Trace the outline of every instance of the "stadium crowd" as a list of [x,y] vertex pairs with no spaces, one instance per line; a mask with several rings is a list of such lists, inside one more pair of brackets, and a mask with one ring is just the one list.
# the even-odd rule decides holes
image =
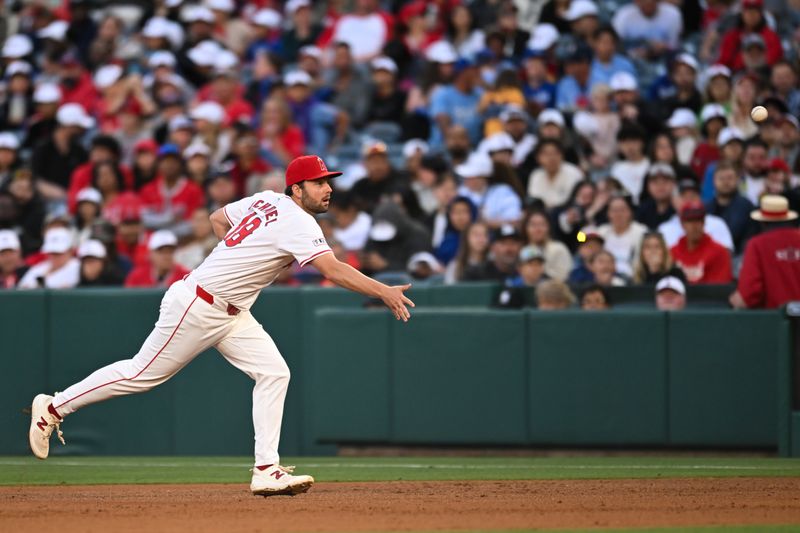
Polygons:
[[[798,82],[800,3],[775,0],[548,0],[368,0],[316,2],[305,0],[159,0],[145,3],[78,0],[25,0],[3,3],[0,118],[0,288],[111,286],[165,287],[198,265],[217,243],[207,216],[215,209],[259,190],[284,191],[283,168],[297,155],[315,153],[346,174],[335,180],[330,212],[318,219],[336,256],[372,276],[449,283],[494,279],[513,288],[535,287],[541,309],[571,306],[579,290],[584,309],[607,308],[606,287],[653,283],[659,308],[681,308],[688,284],[725,284],[741,278],[730,304],[739,307],[775,307],[800,296],[800,233],[793,227],[800,202],[800,86]],[[316,271],[294,265],[278,281],[285,284],[326,283]],[[779,282],[764,273],[758,254],[779,263]],[[749,113],[756,104],[766,106],[770,119],[756,124]],[[776,231],[752,246],[765,226]]]

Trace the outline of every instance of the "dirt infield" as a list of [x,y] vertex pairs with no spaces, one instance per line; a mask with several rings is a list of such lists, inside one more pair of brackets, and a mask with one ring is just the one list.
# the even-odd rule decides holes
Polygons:
[[92,531],[138,532],[150,531],[199,533],[217,531],[255,533],[273,531],[300,532],[389,531],[530,528],[566,528],[800,523],[800,478],[754,478],[696,479],[439,482],[319,483],[306,495],[264,498],[251,496],[243,485],[124,485],[25,487],[0,487],[0,531],[16,532],[56,529],[61,533]]

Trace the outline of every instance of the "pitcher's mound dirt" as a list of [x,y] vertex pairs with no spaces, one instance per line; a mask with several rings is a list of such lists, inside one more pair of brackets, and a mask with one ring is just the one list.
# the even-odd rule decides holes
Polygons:
[[55,531],[62,533],[97,531],[121,533],[149,531],[191,533],[218,532],[328,532],[540,528],[567,528],[759,524],[800,524],[800,478],[730,478],[722,479],[581,480],[553,481],[319,483],[306,495],[263,498],[250,496],[246,485],[110,485],[102,486],[0,487],[0,532]]

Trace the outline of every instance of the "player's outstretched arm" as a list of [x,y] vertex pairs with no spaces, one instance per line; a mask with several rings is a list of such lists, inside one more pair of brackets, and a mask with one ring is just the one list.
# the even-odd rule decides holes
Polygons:
[[351,266],[338,260],[332,253],[325,253],[311,261],[312,265],[320,271],[327,279],[344,288],[355,291],[373,298],[380,298],[393,313],[397,319],[407,322],[411,314],[406,306],[415,307],[414,303],[402,293],[410,288],[410,284],[398,286],[388,286],[366,276]]
[[210,219],[214,233],[220,240],[224,238],[231,226],[227,218],[224,213],[222,208],[215,210],[210,216]]

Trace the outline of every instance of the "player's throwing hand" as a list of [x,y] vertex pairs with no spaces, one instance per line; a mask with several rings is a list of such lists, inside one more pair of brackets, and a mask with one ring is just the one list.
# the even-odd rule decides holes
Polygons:
[[410,317],[410,313],[407,306],[414,307],[416,306],[409,298],[404,295],[404,291],[408,290],[411,286],[410,284],[395,286],[387,286],[380,297],[385,304],[392,312],[396,319],[407,322]]

